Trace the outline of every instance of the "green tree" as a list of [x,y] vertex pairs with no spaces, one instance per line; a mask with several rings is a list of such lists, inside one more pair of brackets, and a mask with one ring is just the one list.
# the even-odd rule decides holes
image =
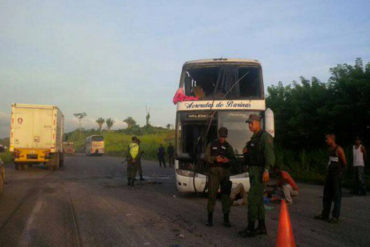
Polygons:
[[146,118],[146,127],[149,127],[150,125],[150,113],[147,113]]
[[79,136],[81,137],[82,126],[81,125],[82,119],[86,117],[88,115],[84,112],[80,113],[74,113],[73,115],[78,119],[79,125]]
[[122,121],[125,122],[127,124],[128,128],[131,128],[136,125],[136,121],[131,117],[128,117],[124,120]]
[[339,143],[343,145],[348,144],[352,141],[355,135],[361,135],[364,139],[369,138],[370,122],[370,64],[368,63],[365,68],[361,59],[356,59],[355,65],[338,65],[330,70],[331,74],[329,81],[325,83],[320,81],[314,77],[310,80],[301,77],[299,82],[293,82],[292,84],[285,86],[280,82],[275,86],[268,87],[268,96],[266,99],[267,106],[271,108],[275,114],[276,142],[278,144],[295,150],[304,149],[316,149],[324,145],[324,137],[325,133],[332,132],[338,136]]
[[106,118],[106,122],[105,120],[107,127],[108,131],[111,130],[111,129],[114,124],[114,120],[110,118],[108,118],[107,120]]
[[99,132],[101,132],[103,126],[105,122],[105,119],[101,117],[99,117],[96,121],[96,122],[98,125]]

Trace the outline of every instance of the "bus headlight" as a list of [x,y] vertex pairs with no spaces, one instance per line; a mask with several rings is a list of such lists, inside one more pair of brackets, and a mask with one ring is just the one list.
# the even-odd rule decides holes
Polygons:
[[194,172],[193,171],[178,169],[177,168],[176,173],[179,175],[188,177],[192,177],[194,176]]

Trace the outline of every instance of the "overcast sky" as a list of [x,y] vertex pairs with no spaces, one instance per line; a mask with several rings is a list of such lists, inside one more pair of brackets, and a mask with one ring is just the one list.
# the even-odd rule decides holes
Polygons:
[[263,67],[265,85],[276,84],[279,80],[288,83],[302,76],[309,78],[314,75],[324,82],[329,76],[329,68],[342,63],[353,63],[356,57],[362,57],[366,63],[370,60],[370,1],[313,1],[289,1],[285,0],[265,1],[169,1],[93,1],[34,1],[0,0],[0,137],[8,136],[10,107],[11,103],[51,104],[59,106],[65,115],[67,132],[76,127],[77,122],[72,115],[77,112],[86,112],[88,116],[84,123],[84,127],[96,127],[95,120],[99,117],[116,119],[116,128],[123,128],[122,120],[130,115],[141,124],[145,122],[146,105],[150,108],[152,124],[164,126],[174,122],[175,107],[172,103],[172,97],[178,85],[182,64],[188,60],[203,58],[230,57],[259,59]]

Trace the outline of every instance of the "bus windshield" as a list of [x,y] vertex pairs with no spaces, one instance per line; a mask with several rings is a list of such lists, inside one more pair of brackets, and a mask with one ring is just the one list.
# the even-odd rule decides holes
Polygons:
[[186,113],[179,113],[178,118],[177,136],[179,139],[177,140],[178,152],[180,155],[185,154],[192,156],[192,153],[204,153],[204,146],[217,138],[217,130],[221,127],[226,127],[228,130],[228,136],[227,140],[232,146],[236,155],[240,156],[247,141],[249,141],[253,133],[249,129],[248,124],[245,123],[250,114],[258,114],[258,112],[252,111],[219,111],[214,116],[213,120],[210,120],[211,112],[201,113],[188,112]]
[[227,140],[233,148],[236,155],[242,155],[243,148],[245,147],[247,141],[249,141],[253,133],[249,130],[249,126],[245,122],[251,113],[258,114],[255,112],[251,112],[239,111],[229,112],[225,111],[223,112],[219,112],[219,126],[228,128],[228,135]]
[[215,99],[258,99],[263,97],[263,88],[261,74],[261,68],[256,66],[247,66],[225,65],[220,65],[212,67],[206,67],[190,68],[184,71],[184,82],[185,94],[189,96],[197,96],[200,100]]

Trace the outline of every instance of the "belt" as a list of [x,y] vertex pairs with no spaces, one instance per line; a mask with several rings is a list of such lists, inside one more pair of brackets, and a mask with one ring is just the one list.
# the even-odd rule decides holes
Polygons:
[[209,164],[209,166],[210,168],[215,167],[228,168],[230,165],[227,163],[213,163]]

